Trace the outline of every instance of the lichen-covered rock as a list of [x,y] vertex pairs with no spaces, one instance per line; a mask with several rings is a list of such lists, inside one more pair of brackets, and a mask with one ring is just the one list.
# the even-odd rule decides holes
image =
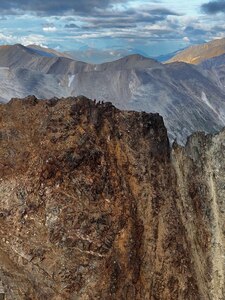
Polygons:
[[224,132],[214,137],[201,135],[193,135],[185,149],[175,145],[171,152],[163,120],[158,114],[154,114],[120,111],[108,103],[97,103],[82,97],[41,101],[32,96],[22,100],[13,98],[8,104],[0,105],[0,276],[7,300],[38,299],[82,299],[158,299],[162,300],[189,299],[224,299],[224,194],[225,161],[224,156]]

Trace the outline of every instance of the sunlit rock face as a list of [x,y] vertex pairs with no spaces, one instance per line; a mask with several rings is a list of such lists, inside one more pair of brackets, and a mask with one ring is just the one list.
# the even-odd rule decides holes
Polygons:
[[166,62],[178,62],[176,61],[184,62],[192,64],[200,64],[200,63],[212,58],[225,54],[225,38],[221,38],[223,39],[216,39],[209,42],[197,45],[194,45],[187,48],[182,51],[178,51],[175,55]]
[[97,103],[82,97],[39,101],[34,96],[22,100],[14,99],[7,104],[0,105],[0,276],[3,293],[7,300],[24,299],[167,299],[224,299],[224,223],[225,207],[224,200],[225,188],[224,184],[225,170],[225,131],[213,137],[198,133],[192,136],[184,149],[175,143],[171,150],[168,140],[167,131],[160,115],[125,111],[121,112],[109,103]]

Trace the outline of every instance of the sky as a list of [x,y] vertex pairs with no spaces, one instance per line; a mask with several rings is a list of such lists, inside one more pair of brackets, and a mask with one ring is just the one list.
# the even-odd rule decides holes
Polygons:
[[214,1],[200,0],[188,0],[182,1],[158,0],[152,1],[142,0],[38,0],[0,0],[0,45],[20,43],[24,45],[35,44],[56,49],[60,51],[72,51],[78,59],[94,62],[112,60],[128,54],[137,53],[151,57],[155,57],[182,49],[191,45],[205,42],[215,39],[225,37],[225,0]]

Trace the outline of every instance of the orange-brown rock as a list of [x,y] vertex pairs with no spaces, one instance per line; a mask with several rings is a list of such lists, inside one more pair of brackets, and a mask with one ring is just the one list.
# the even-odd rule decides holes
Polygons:
[[188,299],[193,300],[224,299],[224,272],[225,160],[225,131],[213,137],[197,134],[191,137],[185,149],[175,144],[171,151],[162,118],[157,114],[120,111],[108,103],[96,103],[83,97],[62,99],[38,100],[33,96],[22,100],[13,98],[8,104],[0,105],[0,280],[7,300],[32,299],[36,300],[93,299],[152,299],[165,300]]

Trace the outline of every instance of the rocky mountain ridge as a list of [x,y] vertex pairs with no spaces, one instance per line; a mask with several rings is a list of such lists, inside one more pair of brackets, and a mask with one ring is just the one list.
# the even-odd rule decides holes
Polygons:
[[160,113],[164,118],[171,142],[176,138],[181,143],[185,144],[187,136],[196,131],[202,131],[214,133],[221,129],[225,124],[225,88],[223,82],[223,67],[217,72],[209,70],[202,66],[196,66],[184,63],[162,64],[154,60],[138,55],[131,55],[113,62],[95,65],[73,60],[52,50],[33,46],[12,45],[5,47],[0,47],[0,102],[6,102],[15,97],[25,97],[32,94],[39,98],[66,97],[82,95],[98,101],[110,101],[120,109]]
[[94,102],[83,97],[62,99],[39,100],[34,97],[23,99],[13,99],[7,104],[0,104],[0,143],[0,191],[1,195],[0,208],[0,277],[7,300],[38,299],[69,299],[151,299],[172,300],[181,299],[200,300],[224,299],[224,259],[225,241],[224,222],[225,130],[214,136],[197,133],[190,137],[185,148],[175,144],[170,148],[167,133],[162,117],[157,114],[152,114],[118,110],[110,103]]
[[184,62],[192,64],[199,64],[205,60],[209,59],[225,54],[225,38],[221,38],[223,39],[216,39],[212,41],[197,45],[194,45],[187,48],[183,50],[178,52],[175,56],[171,58],[167,61],[168,63],[175,62]]

